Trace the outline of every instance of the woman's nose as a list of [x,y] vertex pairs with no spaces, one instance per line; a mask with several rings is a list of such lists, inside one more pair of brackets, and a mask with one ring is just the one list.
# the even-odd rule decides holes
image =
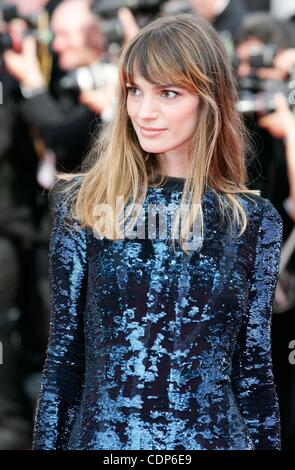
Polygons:
[[138,113],[138,117],[142,119],[155,118],[157,117],[158,113],[155,101],[151,98],[150,97],[146,97],[142,99],[139,109]]

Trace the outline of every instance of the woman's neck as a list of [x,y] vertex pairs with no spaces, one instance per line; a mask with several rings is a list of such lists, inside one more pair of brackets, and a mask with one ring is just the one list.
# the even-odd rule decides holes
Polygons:
[[160,164],[161,170],[161,174],[171,177],[180,178],[187,178],[187,159],[182,155],[178,155],[176,151],[174,156],[170,151],[169,158],[167,155],[159,154],[158,157]]

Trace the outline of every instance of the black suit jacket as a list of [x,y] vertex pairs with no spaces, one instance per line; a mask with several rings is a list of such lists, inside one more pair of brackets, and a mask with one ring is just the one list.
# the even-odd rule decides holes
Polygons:
[[34,228],[34,219],[36,199],[36,195],[39,189],[36,179],[36,174],[38,159],[32,141],[28,127],[22,116],[20,109],[20,97],[18,84],[11,78],[5,74],[2,74],[1,79],[3,90],[4,102],[0,107],[0,236],[7,236],[24,240],[30,241],[36,238],[36,234]]
[[32,98],[24,100],[22,107],[22,111],[25,118],[28,123],[37,129],[38,135],[44,140],[46,147],[53,150],[57,156],[57,166],[58,170],[71,172],[79,168],[83,159],[90,147],[91,137],[95,130],[101,123],[100,118],[86,107],[78,103],[77,99],[67,94],[62,94],[55,98],[48,92],[44,92]]
[[231,33],[234,40],[236,38],[239,29],[244,15],[248,12],[245,2],[242,0],[231,0],[225,9],[220,15],[216,17],[213,23],[214,28],[220,33],[224,31],[227,31]]

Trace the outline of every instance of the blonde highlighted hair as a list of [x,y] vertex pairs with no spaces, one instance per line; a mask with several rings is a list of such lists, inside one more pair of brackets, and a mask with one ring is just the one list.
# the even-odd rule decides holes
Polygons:
[[[100,226],[99,232],[101,236],[111,239],[122,238],[122,227],[131,216],[131,226],[135,224],[138,214],[134,209],[136,204],[142,206],[149,185],[162,185],[165,175],[156,183],[161,170],[157,155],[145,152],[140,145],[127,112],[127,98],[126,81],[132,84],[135,70],[139,72],[145,79],[154,84],[170,83],[184,88],[199,96],[198,120],[192,142],[188,169],[180,204],[189,204],[192,208],[187,215],[186,222],[181,226],[180,243],[182,249],[196,215],[201,217],[201,240],[203,236],[203,215],[201,201],[202,195],[209,188],[217,195],[222,217],[226,212],[231,223],[235,222],[240,229],[239,236],[244,232],[247,226],[247,215],[238,197],[238,193],[259,195],[259,191],[247,189],[247,170],[245,160],[245,154],[247,148],[246,132],[241,118],[235,106],[238,99],[235,81],[227,54],[221,41],[211,25],[201,18],[192,14],[182,14],[173,16],[159,18],[146,26],[125,46],[120,57],[118,92],[115,116],[100,134],[98,140],[83,165],[81,173],[69,174],[59,174],[57,178],[72,181],[66,188],[66,194],[70,201],[71,215],[85,227],[97,227],[95,208],[107,204],[111,209]],[[122,212],[118,213],[117,196],[122,196],[124,203],[121,208]],[[199,214],[195,213],[194,207],[198,207]],[[175,225],[173,229],[174,233],[179,229]]]

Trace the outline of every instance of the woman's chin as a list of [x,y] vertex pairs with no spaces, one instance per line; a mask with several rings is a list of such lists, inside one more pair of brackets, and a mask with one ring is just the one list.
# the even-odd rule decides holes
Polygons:
[[158,154],[166,152],[167,150],[165,147],[154,144],[149,144],[145,142],[140,142],[140,145],[141,147],[145,152]]

